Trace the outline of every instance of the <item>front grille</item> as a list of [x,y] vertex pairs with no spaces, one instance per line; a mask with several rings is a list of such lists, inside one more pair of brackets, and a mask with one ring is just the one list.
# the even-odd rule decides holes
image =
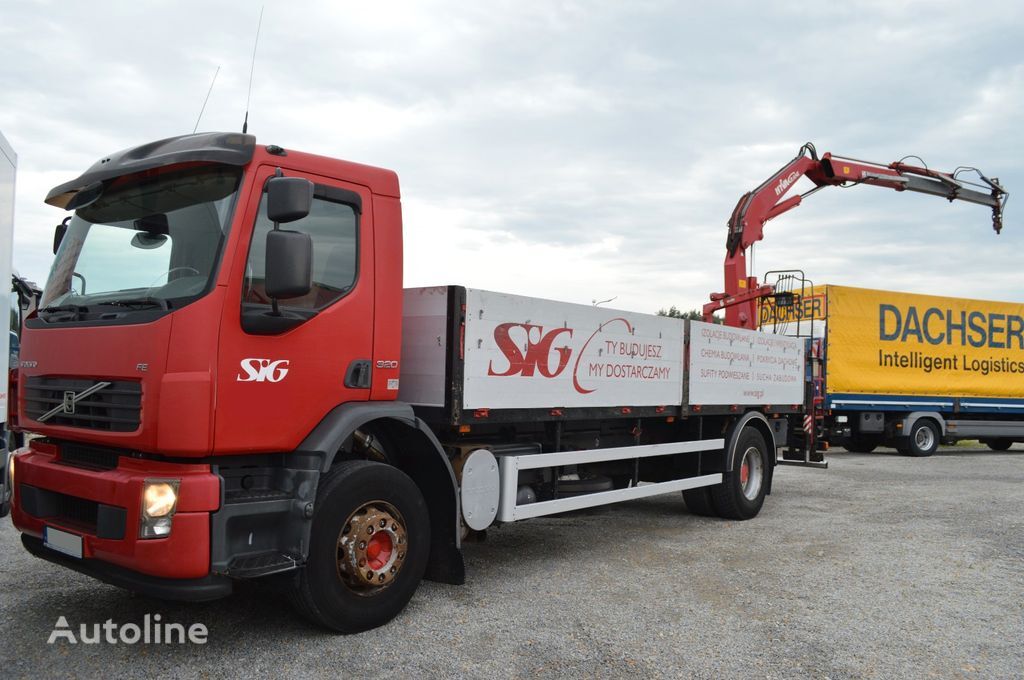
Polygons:
[[68,465],[94,470],[111,470],[117,467],[120,455],[120,451],[74,443],[59,443],[59,462]]
[[[131,432],[139,428],[141,415],[141,382],[109,380],[110,385],[69,406],[44,421],[49,424],[119,432]],[[24,407],[26,415],[36,421],[45,414],[71,401],[74,396],[95,386],[99,381],[84,379],[46,376],[32,376],[25,380],[25,393]]]
[[127,510],[122,507],[107,505],[90,500],[44,489],[22,483],[18,487],[18,497],[21,508],[29,515],[41,519],[47,524],[55,524],[106,539],[122,540],[125,536],[127,523]]
[[88,533],[96,534],[99,506],[98,502],[62,494],[55,494],[57,498],[57,518],[67,524],[80,528]]

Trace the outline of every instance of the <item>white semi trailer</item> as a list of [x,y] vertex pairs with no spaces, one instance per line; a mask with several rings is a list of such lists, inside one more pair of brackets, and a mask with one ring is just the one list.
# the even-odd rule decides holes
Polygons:
[[[12,271],[12,242],[17,156],[4,136],[0,132],[0,281],[11,281]],[[7,411],[10,340],[10,334],[4,331],[0,336],[0,429],[6,429]],[[0,516],[5,516],[9,510],[10,492],[8,465],[9,452],[6,446],[7,437],[3,437],[0,443],[0,458],[3,464],[0,474]],[[9,307],[11,295],[0,295],[0,306]],[[10,308],[0,311],[5,318],[9,318]]]

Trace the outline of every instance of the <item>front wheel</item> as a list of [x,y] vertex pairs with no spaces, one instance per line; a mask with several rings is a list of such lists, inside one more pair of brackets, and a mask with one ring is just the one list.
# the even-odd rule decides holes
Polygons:
[[770,460],[768,454],[768,448],[762,435],[752,428],[745,428],[738,438],[732,469],[724,474],[722,483],[710,488],[710,493],[713,504],[719,516],[729,519],[744,520],[752,518],[758,514],[764,502],[770,470]]
[[939,443],[939,434],[938,429],[934,423],[930,420],[924,419],[920,419],[915,422],[910,431],[907,444],[905,448],[906,454],[915,457],[923,457],[930,456],[937,450]]
[[396,616],[412,597],[425,571],[430,546],[430,527],[428,509],[416,484],[404,472],[385,464],[361,460],[337,463],[320,481],[311,529],[308,561],[295,577],[292,598],[299,612],[315,623],[342,633],[356,633],[383,625]]

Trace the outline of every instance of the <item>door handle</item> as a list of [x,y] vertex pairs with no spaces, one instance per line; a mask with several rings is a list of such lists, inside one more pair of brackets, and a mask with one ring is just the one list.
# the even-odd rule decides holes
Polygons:
[[371,386],[371,360],[354,360],[349,365],[345,375],[344,383],[345,387],[355,389],[369,389]]

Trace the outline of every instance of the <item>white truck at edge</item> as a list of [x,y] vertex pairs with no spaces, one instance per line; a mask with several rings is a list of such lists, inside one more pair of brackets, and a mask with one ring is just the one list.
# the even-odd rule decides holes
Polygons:
[[[12,244],[17,156],[4,136],[0,132],[0,281],[10,282],[12,273]],[[0,336],[0,413],[0,431],[5,430],[7,413],[10,337],[9,332],[2,332]],[[8,478],[8,458],[10,454],[6,446],[7,437],[3,437],[0,443],[0,458],[3,464],[0,470],[0,517],[5,516],[8,510],[10,493],[10,484]],[[9,319],[10,295],[0,295],[0,314]]]

